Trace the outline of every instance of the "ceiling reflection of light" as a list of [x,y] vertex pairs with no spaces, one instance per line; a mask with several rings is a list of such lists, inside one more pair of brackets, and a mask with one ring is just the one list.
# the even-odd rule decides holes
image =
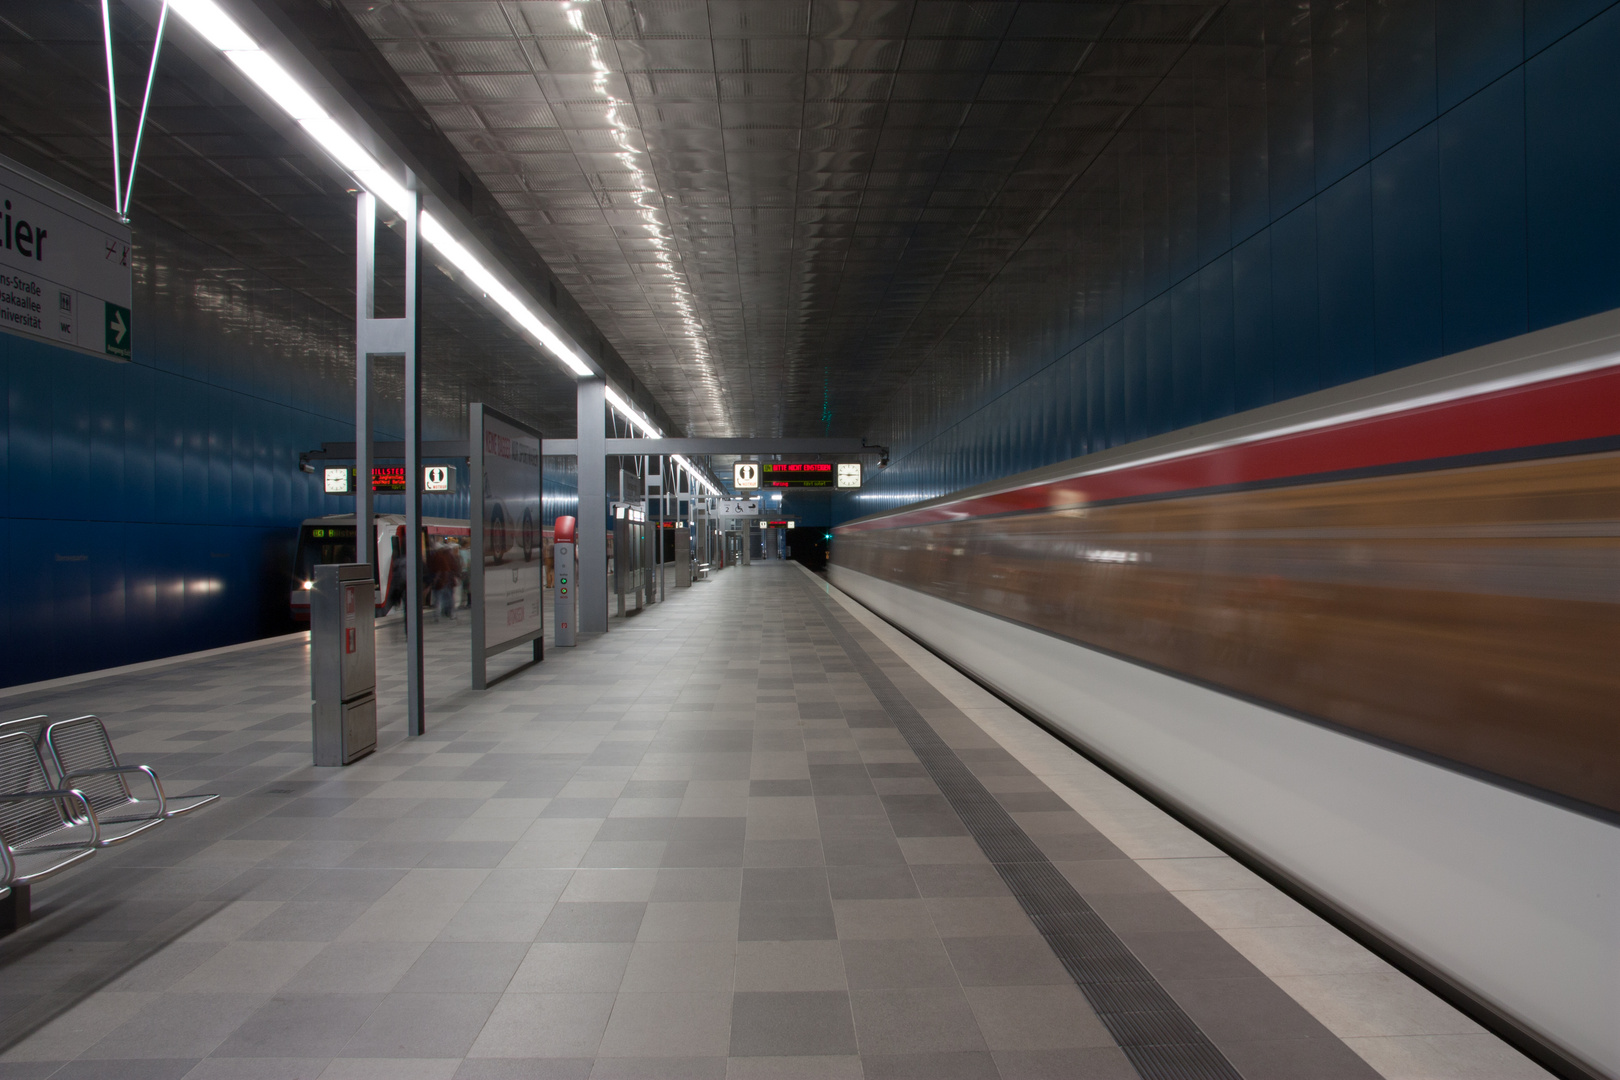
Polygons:
[[568,24],[588,38],[593,88],[609,105],[606,114],[617,149],[615,155],[628,173],[634,187],[631,196],[660,268],[660,275],[669,283],[673,303],[679,313],[682,331],[690,346],[690,354],[698,369],[695,381],[703,386],[712,409],[718,413],[725,428],[733,427],[726,396],[719,392],[719,381],[708,340],[708,334],[699,317],[684,264],[678,267],[673,235],[661,217],[663,197],[653,178],[650,161],[642,162],[644,152],[637,150],[630,134],[640,128],[632,122],[635,104],[614,96],[608,84],[612,70],[602,56],[603,38],[587,28],[583,8],[593,0],[571,0],[563,5]]

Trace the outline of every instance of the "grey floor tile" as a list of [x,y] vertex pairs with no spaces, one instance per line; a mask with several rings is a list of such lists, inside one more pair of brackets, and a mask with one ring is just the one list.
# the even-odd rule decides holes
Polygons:
[[469,1058],[461,1061],[451,1080],[588,1080],[595,1060],[590,1058],[563,1059],[511,1058]]
[[775,940],[836,940],[837,931],[831,902],[810,901],[806,902],[790,902],[752,903],[742,905],[737,940],[744,941]]
[[721,868],[664,868],[657,871],[650,901],[661,902],[739,901],[741,893],[742,869],[722,866]]
[[634,946],[629,943],[537,943],[532,946],[507,986],[510,993],[562,993],[566,994],[617,993]]
[[744,904],[796,902],[800,903],[829,898],[827,870],[819,866],[797,867],[752,867],[743,869],[741,883],[741,899]]
[[[992,1055],[1002,1080],[1139,1080],[1139,1074],[1122,1051],[1115,1047],[1096,1047],[1052,1050],[999,1050]],[[1317,1077],[1315,1073],[1299,1073],[1297,1077]]]
[[496,994],[389,994],[345,1046],[340,1057],[457,1059],[466,1055],[501,997]]
[[[882,1054],[862,1053],[865,1080],[1000,1080],[992,1055],[984,1051],[971,1052],[931,1052],[907,1054]],[[1062,1080],[1082,1080],[1082,1077],[1066,1076]]]
[[725,1057],[729,1046],[731,993],[627,993],[620,991],[598,1051],[600,1057]]
[[501,997],[468,1053],[469,1058],[522,1059],[547,1058],[582,1059],[595,1056],[615,1001],[614,994],[588,993],[510,993]]
[[1025,986],[969,986],[965,991],[984,1039],[991,1050],[1037,1050],[1111,1046],[1114,1042],[1075,986],[1071,983],[1065,985]]
[[469,898],[470,902],[489,903],[555,903],[572,877],[572,870],[560,868],[531,868],[519,869],[497,868],[492,870]]
[[280,1058],[276,1057],[238,1058],[215,1056],[201,1061],[185,1076],[185,1080],[318,1080],[331,1064],[329,1058]]
[[1378,1080],[1380,1074],[1336,1037],[1286,1040],[1264,1040],[1224,1043],[1219,1047],[1246,1080],[1279,1080],[1307,1076],[1315,1080]]
[[1205,929],[1193,931],[1153,933],[1125,933],[1118,936],[1155,978],[1161,981],[1242,978],[1252,977],[1257,973],[1255,967],[1213,930]]
[[850,996],[857,1032],[863,1054],[906,1054],[988,1050],[967,1001],[960,989],[891,989],[851,991]]
[[370,906],[366,901],[295,901],[285,902],[273,913],[243,934],[241,941],[282,941],[319,942],[332,941]]
[[794,992],[739,992],[733,996],[730,1055],[738,1057],[773,1057],[854,1054],[856,1047],[848,994],[836,991],[798,991]]
[[847,987],[843,959],[838,943],[832,940],[774,941],[739,941],[735,947],[735,965],[734,988],[738,991],[842,990]]
[[1042,985],[1050,986],[1068,985],[1071,979],[1044,938],[1034,934],[988,937],[948,937],[942,943],[963,986]]
[[681,1057],[613,1058],[606,1057],[595,1060],[589,1080],[727,1080],[727,1059],[720,1057]]
[[549,942],[626,942],[635,940],[647,908],[647,904],[630,902],[600,902],[596,903],[557,903],[540,929],[538,940]]
[[878,900],[917,898],[919,893],[909,866],[833,866],[827,870],[827,880],[832,898],[836,900]]
[[633,946],[630,960],[620,987],[624,992],[678,992],[682,991],[727,992],[732,990],[735,947],[731,941],[642,941]]
[[505,990],[513,975],[529,952],[528,944],[503,942],[435,942],[430,944],[394,987],[394,993],[458,994],[499,993]]
[[275,997],[247,1018],[214,1052],[215,1057],[244,1058],[299,1058],[328,1059],[339,1054],[348,1041],[371,1016],[385,998],[382,994],[327,994],[297,995],[283,994]]
[[181,1080],[198,1065],[198,1059],[113,1059],[91,1060],[82,1059],[66,1063],[51,1077],[69,1080]]
[[514,846],[512,842],[496,841],[469,841],[441,840],[425,845],[422,857],[416,865],[422,867],[453,868],[493,868],[498,866]]
[[268,994],[199,994],[165,993],[89,1049],[81,1056],[94,1059],[176,1059],[181,1055],[196,1059],[207,1056],[244,1021],[270,999]]
[[913,864],[908,868],[922,897],[962,897],[1009,896],[1010,892],[995,868],[987,863],[965,865],[957,864]]
[[291,899],[302,902],[329,901],[373,902],[389,891],[404,876],[405,870],[388,868],[366,869],[341,869],[333,868],[316,875]]
[[848,940],[841,942],[844,967],[849,986],[853,990],[911,988],[950,988],[958,985],[958,976],[949,956],[939,939],[931,937],[905,939],[879,940]]

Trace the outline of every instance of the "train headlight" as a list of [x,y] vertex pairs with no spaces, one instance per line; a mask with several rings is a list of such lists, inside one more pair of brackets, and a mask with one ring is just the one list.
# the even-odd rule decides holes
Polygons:
[[311,590],[313,587],[313,580],[306,580],[302,582],[302,588],[305,590]]

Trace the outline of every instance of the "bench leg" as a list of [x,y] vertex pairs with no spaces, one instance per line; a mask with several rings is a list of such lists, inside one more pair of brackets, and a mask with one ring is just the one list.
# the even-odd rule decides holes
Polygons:
[[12,933],[27,925],[31,921],[30,886],[13,884],[9,896],[0,901],[0,936]]

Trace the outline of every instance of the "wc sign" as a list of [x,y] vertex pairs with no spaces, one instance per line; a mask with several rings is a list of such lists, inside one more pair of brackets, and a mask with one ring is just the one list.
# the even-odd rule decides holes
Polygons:
[[733,486],[738,489],[757,489],[760,485],[760,465],[755,462],[737,462],[734,467],[733,480]]
[[423,490],[428,493],[447,493],[455,491],[455,481],[456,473],[453,467],[444,465],[425,466]]

